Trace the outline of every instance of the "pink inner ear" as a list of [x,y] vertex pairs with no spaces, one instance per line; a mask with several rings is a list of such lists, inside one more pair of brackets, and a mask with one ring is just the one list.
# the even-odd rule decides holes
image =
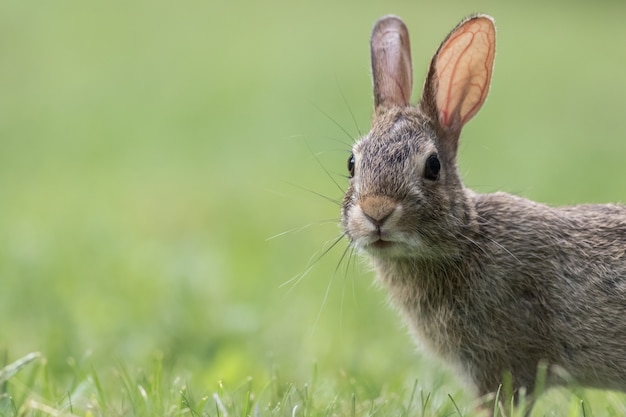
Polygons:
[[436,101],[439,112],[440,121],[443,126],[460,128],[476,114],[485,100],[488,92],[495,52],[495,29],[491,20],[484,17],[480,17],[469,21],[459,27],[452,33],[439,50],[436,61],[436,70],[438,83],[436,95]]

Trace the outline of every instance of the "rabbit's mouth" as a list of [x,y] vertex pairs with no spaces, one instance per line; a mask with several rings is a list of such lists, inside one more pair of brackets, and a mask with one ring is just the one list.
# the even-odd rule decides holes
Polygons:
[[389,233],[372,233],[368,236],[365,236],[352,242],[363,251],[375,258],[411,258],[415,257],[419,258],[435,256],[436,254],[421,238],[414,236],[408,237],[397,233],[393,234]]
[[370,246],[371,246],[379,250],[383,249],[383,250],[391,247],[395,245],[395,242],[387,240],[379,239],[370,244]]
[[406,252],[405,243],[395,240],[388,240],[381,237],[376,238],[378,239],[373,239],[361,247],[366,252],[375,257],[385,257],[383,258],[392,257],[392,258],[399,257],[404,257]]

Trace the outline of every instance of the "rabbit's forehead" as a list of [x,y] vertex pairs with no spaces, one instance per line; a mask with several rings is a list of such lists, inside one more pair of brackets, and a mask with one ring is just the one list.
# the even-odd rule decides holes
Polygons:
[[407,160],[420,159],[421,155],[431,152],[436,148],[430,135],[420,127],[404,123],[398,123],[391,128],[385,131],[373,130],[359,142],[355,146],[353,150],[358,159],[361,159],[361,165],[386,163],[393,165]]

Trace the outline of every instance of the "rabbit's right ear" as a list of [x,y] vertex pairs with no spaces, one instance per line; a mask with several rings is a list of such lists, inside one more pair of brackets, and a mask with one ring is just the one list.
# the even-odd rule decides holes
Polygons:
[[375,108],[397,106],[407,106],[410,101],[412,86],[412,68],[408,30],[400,18],[390,15],[382,18],[376,23],[371,36],[371,60],[373,76]]
[[452,149],[456,152],[458,137],[462,128],[478,111],[486,99],[492,74],[495,51],[495,27],[492,17],[485,15],[476,15],[468,18],[459,24],[447,37],[441,45],[432,60],[420,104],[425,113],[438,122],[438,126],[448,134],[448,140],[452,140]]

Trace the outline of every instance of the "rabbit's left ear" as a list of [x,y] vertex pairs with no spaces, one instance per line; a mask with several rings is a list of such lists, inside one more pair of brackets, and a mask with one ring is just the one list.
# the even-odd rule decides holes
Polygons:
[[441,45],[432,60],[420,104],[425,113],[438,122],[440,128],[458,138],[462,127],[466,123],[476,114],[486,99],[489,88],[493,67],[495,52],[495,28],[493,19],[486,15],[476,15],[468,18],[459,24],[447,37]]
[[412,86],[412,70],[409,37],[408,31],[402,20],[395,16],[390,15],[382,18],[376,23],[371,36],[371,62],[373,74],[375,109],[396,106],[407,106],[410,101]]

